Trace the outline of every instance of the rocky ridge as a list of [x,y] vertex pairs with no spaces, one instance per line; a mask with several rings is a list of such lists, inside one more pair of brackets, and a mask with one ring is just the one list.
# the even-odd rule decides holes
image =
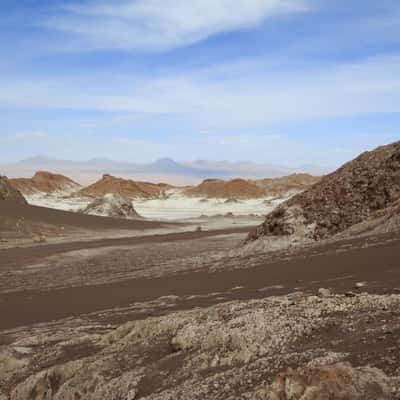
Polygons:
[[242,179],[237,179],[226,181],[219,179],[206,179],[198,186],[185,190],[184,194],[187,196],[194,196],[212,198],[242,199],[257,198],[265,197],[265,190],[254,182]]
[[282,196],[292,192],[297,192],[302,191],[319,181],[320,178],[307,174],[293,174],[285,177],[255,180],[235,179],[231,180],[213,179],[207,179],[197,186],[185,190],[184,194],[188,196],[200,196],[210,198],[245,199]]
[[80,195],[92,197],[96,197],[103,196],[109,193],[119,195],[130,198],[139,198],[148,199],[157,198],[163,195],[164,191],[170,187],[169,185],[160,183],[161,184],[155,184],[147,182],[141,182],[128,179],[119,178],[105,173],[100,180],[80,190],[77,194]]
[[267,216],[265,222],[248,235],[248,241],[253,241],[263,237],[272,241],[280,238],[285,244],[313,240],[320,240],[333,236],[369,219],[380,218],[381,212],[387,216],[397,212],[393,206],[400,198],[400,141],[395,143],[377,148],[373,151],[366,152],[343,166],[333,173],[324,177],[316,184],[304,192],[294,196],[279,206]]
[[255,183],[261,187],[263,187],[268,195],[279,196],[285,194],[289,192],[296,192],[303,191],[307,189],[319,181],[321,178],[313,175],[302,173],[296,173],[291,175],[275,178],[269,178],[260,180],[256,180]]
[[67,177],[60,174],[55,174],[45,171],[39,171],[31,178],[19,178],[11,179],[10,181],[14,188],[19,190],[26,195],[30,195],[39,192],[48,194],[57,193],[68,194],[76,191],[80,189],[81,185]]

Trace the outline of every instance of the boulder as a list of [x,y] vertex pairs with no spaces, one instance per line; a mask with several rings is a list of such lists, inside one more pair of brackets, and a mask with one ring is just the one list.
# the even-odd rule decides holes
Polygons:
[[121,218],[138,219],[142,218],[136,211],[133,206],[132,202],[129,198],[116,194],[112,194],[110,193],[103,196],[104,197],[97,198],[86,207],[82,212],[88,214],[111,217],[117,218]]

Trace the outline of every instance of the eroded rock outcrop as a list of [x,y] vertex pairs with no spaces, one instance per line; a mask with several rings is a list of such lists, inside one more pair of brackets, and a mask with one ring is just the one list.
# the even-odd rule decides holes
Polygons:
[[291,192],[296,192],[304,190],[317,182],[320,178],[305,174],[293,174],[285,177],[256,180],[234,179],[230,180],[214,179],[207,179],[197,186],[188,189],[183,193],[188,196],[203,196],[209,198],[223,198],[231,200],[257,198],[261,198],[269,196],[281,196],[286,195]]
[[5,200],[9,201],[13,201],[19,204],[27,204],[27,203],[21,192],[14,188],[11,184],[9,179],[5,176],[0,176],[0,201],[4,201]]
[[235,179],[228,181],[217,179],[206,179],[199,185],[185,191],[184,194],[188,196],[203,196],[209,198],[243,199],[265,197],[265,190],[254,182],[249,180],[239,179]]
[[265,222],[248,235],[248,241],[253,241],[262,237],[273,238],[280,238],[285,237],[291,241],[318,240],[330,237],[344,231],[354,225],[360,223],[378,212],[388,208],[400,198],[400,141],[392,144],[380,147],[373,151],[364,153],[357,158],[343,166],[335,172],[322,178],[321,181],[302,193],[295,196],[283,203],[266,217]]
[[84,188],[77,193],[80,195],[94,197],[103,196],[108,193],[116,194],[131,198],[143,198],[145,199],[158,198],[164,194],[165,190],[171,187],[171,186],[162,183],[158,184],[147,182],[142,182],[116,177],[105,173],[100,180],[91,185]]
[[[230,399],[307,400],[321,399],[344,400],[395,400],[399,390],[398,347],[387,332],[397,332],[399,321],[398,314],[400,296],[358,294],[353,297],[333,294],[324,298],[297,292],[290,295],[257,300],[229,302],[209,307],[171,313],[116,325],[107,323],[107,319],[123,310],[113,309],[87,319],[66,319],[57,323],[38,325],[31,330],[19,329],[9,333],[9,344],[0,347],[0,389],[9,400],[121,399],[174,400]],[[344,362],[350,358],[359,359],[373,367],[353,368]],[[287,371],[289,366],[297,368],[275,378],[280,371]],[[180,298],[162,299],[170,305]],[[382,351],[376,352],[377,345]]]
[[10,181],[12,185],[26,195],[33,194],[39,192],[49,194],[56,193],[65,194],[69,194],[78,190],[81,188],[80,184],[65,176],[60,174],[55,174],[45,171],[39,171],[31,178],[21,178],[11,179]]
[[118,218],[123,218],[138,219],[142,218],[136,211],[133,206],[132,202],[130,199],[117,194],[112,194],[110,193],[96,199],[87,206],[82,212],[86,214],[104,216]]

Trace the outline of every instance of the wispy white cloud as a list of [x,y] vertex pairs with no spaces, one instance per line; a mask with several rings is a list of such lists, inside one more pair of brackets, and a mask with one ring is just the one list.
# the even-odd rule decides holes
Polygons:
[[270,76],[261,72],[265,60],[251,61],[247,67],[241,62],[241,73],[230,77],[230,69],[236,66],[225,66],[226,80],[213,79],[214,74],[221,74],[221,67],[210,68],[206,71],[192,71],[185,74],[150,78],[145,76],[132,78],[128,76],[118,78],[114,76],[83,76],[82,80],[46,81],[1,81],[0,106],[34,107],[52,109],[58,108],[82,110],[91,110],[147,116],[173,115],[191,121],[198,130],[212,131],[233,127],[251,129],[255,126],[267,127],[272,124],[303,120],[360,115],[370,113],[400,112],[400,56],[365,59],[360,62],[325,65],[301,71],[279,71]]
[[309,0],[234,0],[162,0],[96,1],[81,2],[66,6],[59,16],[42,21],[42,25],[48,28],[64,32],[74,36],[81,47],[100,49],[138,49],[148,51],[159,51],[189,45],[203,40],[215,34],[237,30],[246,29],[260,24],[268,18],[283,14],[304,12],[310,9]]
[[47,133],[39,131],[33,131],[31,132],[17,132],[13,134],[1,135],[0,133],[0,143],[5,144],[20,142],[26,142],[46,139],[49,137]]

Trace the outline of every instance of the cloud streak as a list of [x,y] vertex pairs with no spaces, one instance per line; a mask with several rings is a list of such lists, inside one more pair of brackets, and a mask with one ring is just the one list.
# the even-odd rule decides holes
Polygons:
[[5,135],[3,138],[0,134],[0,143],[5,144],[9,144],[21,142],[27,142],[47,139],[48,137],[47,133],[38,131],[34,131],[30,132],[17,132],[13,134],[9,135]]
[[96,49],[109,49],[155,51],[162,51],[194,44],[217,34],[246,29],[260,25],[269,18],[281,15],[305,12],[310,9],[309,0],[238,0],[234,2],[226,0],[126,0],[117,2],[111,1],[88,1],[84,4],[80,3],[71,4],[64,7],[61,14],[42,21],[41,25],[49,29],[63,32],[76,39],[75,44],[83,48]]
[[[240,72],[231,76],[231,70],[238,71],[235,65],[217,65],[206,70],[196,70],[182,74],[150,78],[145,76],[133,79],[129,76],[83,76],[82,80],[48,81],[1,81],[0,106],[56,109],[89,110],[117,113],[132,113],[155,118],[168,115],[192,121],[200,129],[209,130],[234,127],[250,129],[255,126],[267,127],[272,124],[336,117],[343,117],[373,113],[389,113],[400,112],[400,56],[373,58],[353,63],[328,64],[301,71],[281,71],[270,77],[263,72],[264,59],[253,60],[246,65],[241,61]],[[223,80],[214,79],[214,75],[220,76],[221,72],[227,77]]]

